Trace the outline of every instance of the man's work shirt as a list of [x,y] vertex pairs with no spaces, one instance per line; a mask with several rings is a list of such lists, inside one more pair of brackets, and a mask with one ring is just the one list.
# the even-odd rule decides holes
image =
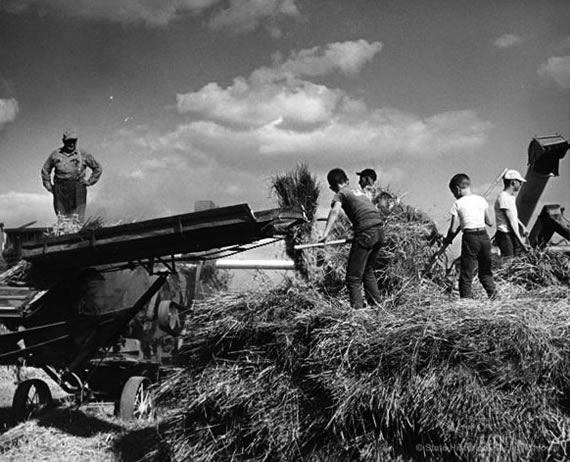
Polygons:
[[478,229],[485,228],[485,212],[488,208],[488,203],[484,198],[475,194],[470,194],[465,196],[464,196],[454,202],[450,210],[450,215],[459,217],[460,226],[462,230]]
[[502,191],[498,196],[494,206],[495,217],[496,219],[497,230],[508,234],[511,230],[506,214],[506,210],[510,210],[514,217],[515,222],[518,223],[518,213],[516,205],[516,197],[512,195],[505,191]]
[[372,203],[366,194],[362,190],[352,189],[348,187],[344,187],[337,192],[333,198],[333,202],[340,202],[344,211],[351,222],[356,233],[370,228],[382,224],[382,218],[377,208]]
[[[84,182],[85,186],[90,186],[96,183],[99,179],[102,173],[102,167],[94,158],[91,154],[85,151],[77,149],[70,153],[64,152],[61,148],[52,152],[44,164],[41,172],[43,185],[46,189],[51,190],[51,172],[54,171],[54,182],[73,181]],[[85,180],[85,175],[87,166],[92,170],[89,179]]]

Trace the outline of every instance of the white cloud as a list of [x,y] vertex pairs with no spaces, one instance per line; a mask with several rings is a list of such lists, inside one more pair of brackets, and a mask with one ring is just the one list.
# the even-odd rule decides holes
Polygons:
[[228,160],[235,159],[256,158],[258,163],[273,161],[284,156],[308,159],[316,163],[345,160],[349,158],[372,158],[393,159],[403,156],[419,158],[432,158],[443,155],[465,153],[483,144],[493,124],[480,120],[474,111],[453,111],[439,114],[426,118],[388,108],[370,110],[359,119],[344,118],[342,113],[337,113],[325,124],[310,130],[283,129],[279,124],[270,124],[248,130],[242,130],[223,126],[215,122],[195,122],[179,126],[172,138],[180,141],[186,139],[210,151],[216,158]]
[[368,42],[362,39],[356,41],[338,42],[329,44],[325,47],[315,47],[308,49],[304,49],[298,52],[293,52],[288,59],[277,67],[277,72],[284,74],[290,73],[296,76],[307,76],[311,77],[325,75],[337,69],[346,74],[357,74],[365,64],[373,59],[376,54],[380,52],[383,46],[381,42]]
[[[248,202],[255,208],[266,208],[270,202],[268,180],[271,175],[289,169],[293,161],[307,162],[314,173],[322,177],[331,166],[340,165],[351,171],[364,165],[381,166],[386,169],[383,181],[399,181],[397,173],[406,159],[433,159],[438,156],[467,154],[484,144],[492,125],[470,110],[453,110],[426,116],[387,107],[373,107],[343,90],[311,81],[334,72],[349,75],[357,72],[381,50],[381,44],[355,41],[333,44],[292,53],[286,58],[275,56],[272,65],[259,68],[246,77],[237,77],[226,88],[214,81],[195,92],[178,95],[178,110],[186,117],[176,126],[161,132],[142,125],[123,128],[108,139],[103,147],[110,162],[89,208],[99,215],[127,217],[143,218],[191,211],[195,200],[211,199],[220,205]],[[132,165],[131,170],[126,172],[125,165]]]
[[503,49],[511,47],[518,44],[522,41],[520,36],[513,34],[506,33],[497,38],[494,42],[494,46],[498,48]]
[[228,8],[220,11],[211,18],[210,27],[215,30],[222,29],[230,30],[235,33],[246,33],[257,29],[260,25],[264,24],[272,36],[276,38],[280,37],[282,33],[278,23],[278,18],[289,17],[299,17],[300,13],[296,5],[296,0],[231,0]]
[[8,227],[18,227],[30,222],[37,220],[36,226],[46,226],[55,223],[55,215],[52,204],[52,196],[48,193],[38,194],[32,193],[16,192],[12,191],[4,194],[0,194],[0,213],[1,221]]
[[281,118],[288,123],[299,125],[310,125],[322,123],[330,120],[336,107],[342,98],[342,92],[309,82],[299,82],[293,85],[287,85],[275,83],[260,85],[238,77],[230,87],[222,88],[215,82],[207,85],[197,92],[177,96],[178,109],[181,113],[190,112],[204,119],[218,121],[225,124],[253,127],[259,127]]
[[19,111],[19,106],[17,100],[13,99],[0,99],[0,129],[7,123],[14,121]]
[[[276,205],[269,197],[268,179],[272,174],[285,171],[296,161],[307,162],[313,172],[322,178],[331,166],[340,165],[348,169],[362,168],[362,164],[385,167],[381,183],[397,181],[398,164],[405,158],[428,158],[449,154],[466,154],[483,143],[491,126],[471,111],[452,111],[425,118],[389,108],[372,109],[365,107],[352,112],[342,106],[326,124],[306,130],[286,129],[277,121],[260,127],[237,128],[206,120],[183,123],[165,133],[148,132],[143,135],[142,127],[132,130],[122,130],[107,142],[105,149],[108,159],[102,181],[89,192],[88,214],[124,220],[142,219],[192,211],[196,200],[214,200],[219,206],[247,202],[256,210]],[[141,144],[153,146],[152,150],[139,149]],[[41,205],[51,212],[51,204]],[[128,170],[124,167],[126,163],[135,166]],[[127,160],[127,156],[138,160],[133,162]]]
[[226,152],[231,152],[234,158],[243,149],[243,156],[274,157],[280,155],[343,159],[346,155],[385,156],[404,155],[418,157],[430,157],[469,150],[484,143],[491,124],[482,120],[472,111],[451,111],[422,118],[417,115],[390,108],[370,108],[365,102],[353,98],[344,91],[311,82],[305,78],[321,76],[337,71],[348,74],[356,73],[382,49],[382,43],[359,40],[292,52],[286,60],[276,55],[272,66],[257,69],[247,78],[238,76],[226,89],[213,82],[195,92],[177,95],[178,108],[181,113],[191,113],[196,120],[180,126],[171,135],[171,140],[191,142],[205,152],[214,152],[216,156],[227,158]]
[[325,47],[316,47],[291,53],[288,59],[283,61],[279,56],[275,57],[273,66],[260,68],[254,71],[249,78],[237,77],[229,87],[223,88],[216,83],[211,83],[196,92],[176,95],[179,112],[194,114],[204,119],[241,126],[260,127],[278,119],[282,120],[284,126],[311,126],[329,121],[340,104],[349,104],[341,90],[332,89],[300,78],[322,76],[338,70],[346,74],[355,74],[382,49],[382,44],[378,42],[369,43],[363,40],[330,44]]
[[[228,7],[224,9],[225,1],[221,0],[6,0],[0,3],[0,10],[18,14],[32,8],[43,14],[53,14],[71,16],[71,17],[127,23],[141,22],[151,26],[161,27],[188,14],[212,14],[211,27],[217,29],[228,28],[235,32],[249,32],[263,23],[273,36],[279,35],[277,20],[284,16],[298,16],[299,12],[295,4],[296,0],[247,0],[231,1]],[[215,10],[216,6],[221,9]]]
[[547,62],[542,64],[539,68],[538,71],[539,76],[548,81],[553,81],[563,89],[570,89],[570,55],[566,56],[555,56],[548,58]]

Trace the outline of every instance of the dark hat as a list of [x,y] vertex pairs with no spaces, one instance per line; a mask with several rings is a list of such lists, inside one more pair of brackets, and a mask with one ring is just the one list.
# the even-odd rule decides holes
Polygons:
[[372,169],[370,168],[366,168],[366,169],[355,173],[359,176],[363,176],[367,177],[372,178],[373,182],[377,180],[377,176],[376,172]]

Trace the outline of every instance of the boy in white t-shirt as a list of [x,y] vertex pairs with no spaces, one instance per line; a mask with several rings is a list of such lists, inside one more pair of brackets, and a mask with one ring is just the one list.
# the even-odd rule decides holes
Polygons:
[[500,250],[502,257],[508,257],[517,256],[521,248],[527,251],[528,247],[519,231],[518,214],[516,203],[516,196],[522,185],[526,181],[517,170],[507,170],[503,177],[504,189],[498,196],[495,202],[494,207],[497,229],[496,238],[496,243]]
[[472,193],[470,179],[466,174],[461,173],[453,176],[449,184],[449,188],[456,199],[451,208],[451,223],[444,244],[450,244],[461,228],[463,234],[461,252],[459,290],[461,298],[472,298],[472,282],[477,266],[479,278],[490,299],[495,296],[495,286],[491,269],[491,243],[485,226],[492,226],[493,222],[487,201],[482,197]]

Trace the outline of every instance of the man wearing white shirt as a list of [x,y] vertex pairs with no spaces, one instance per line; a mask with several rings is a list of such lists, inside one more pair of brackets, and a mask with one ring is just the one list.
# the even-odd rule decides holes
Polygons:
[[522,185],[526,181],[517,170],[507,170],[503,177],[504,189],[498,196],[495,202],[494,207],[495,216],[497,227],[496,242],[501,252],[501,257],[509,257],[516,256],[520,253],[520,249],[528,250],[528,246],[525,242],[519,231],[518,212],[516,206],[516,196]]

